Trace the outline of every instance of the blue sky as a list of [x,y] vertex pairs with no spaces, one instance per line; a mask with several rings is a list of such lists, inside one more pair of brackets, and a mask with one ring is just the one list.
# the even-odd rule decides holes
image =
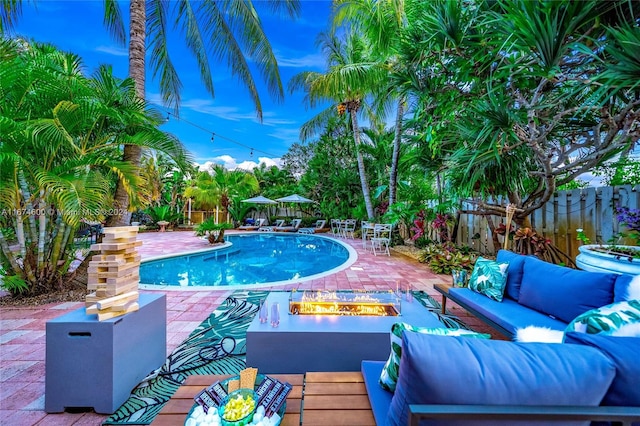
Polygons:
[[[287,94],[283,103],[274,103],[260,80],[259,75],[255,74],[263,107],[263,123],[259,122],[247,90],[237,83],[225,64],[214,65],[213,78],[216,97],[212,98],[201,83],[198,70],[192,57],[186,51],[181,39],[176,35],[170,42],[170,53],[183,84],[180,117],[207,130],[203,130],[172,117],[163,129],[177,136],[192,154],[197,163],[215,162],[231,168],[239,167],[249,169],[263,161],[270,165],[276,163],[292,143],[298,142],[299,126],[321,110],[307,110],[303,102],[303,93]],[[93,72],[99,64],[111,64],[116,75],[123,78],[127,76],[128,68],[127,48],[119,46],[112,40],[103,24],[103,1],[94,0],[55,1],[41,0],[36,3],[25,4],[15,32],[19,35],[42,42],[49,42],[61,49],[78,54],[84,61],[87,73]],[[324,60],[315,44],[318,33],[327,29],[331,3],[327,0],[301,0],[302,14],[296,21],[261,14],[265,31],[279,62],[282,81],[285,87],[292,76],[302,71],[323,71]],[[160,105],[158,83],[148,72],[146,88],[147,100]],[[123,19],[128,22],[128,2],[121,2]],[[230,139],[248,147],[240,146],[226,139]],[[217,134],[213,142],[210,131]]]

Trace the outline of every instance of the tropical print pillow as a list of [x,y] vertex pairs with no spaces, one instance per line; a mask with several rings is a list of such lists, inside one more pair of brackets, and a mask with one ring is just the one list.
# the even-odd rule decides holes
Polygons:
[[484,295],[498,302],[502,302],[506,284],[508,263],[499,263],[495,261],[479,257],[474,266],[472,274],[469,281],[469,288],[474,291]]
[[572,331],[582,332],[589,334],[596,334],[611,335],[620,329],[631,324],[640,323],[640,300],[636,299],[614,303],[609,305],[588,311],[575,318],[565,329],[565,333]]
[[382,371],[379,381],[381,387],[391,392],[395,391],[398,378],[399,367],[402,349],[402,331],[408,331],[426,334],[454,336],[461,336],[490,339],[490,334],[483,334],[463,329],[431,328],[413,326],[409,324],[400,322],[393,324],[390,335],[391,347],[390,355]]

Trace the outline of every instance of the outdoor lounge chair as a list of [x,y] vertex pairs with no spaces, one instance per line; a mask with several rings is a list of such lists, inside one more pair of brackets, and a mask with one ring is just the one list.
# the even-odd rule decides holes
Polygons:
[[276,228],[281,227],[284,225],[284,220],[282,219],[277,219],[274,226],[261,226],[258,230],[258,231],[267,232],[272,232],[276,230]]
[[301,224],[302,220],[303,219],[293,219],[291,223],[291,226],[276,226],[274,230],[278,232],[297,232]]
[[264,226],[266,222],[266,218],[259,218],[255,224],[251,225],[249,224],[238,227],[239,230],[249,230],[254,231],[252,230],[257,230],[263,226]]
[[313,234],[319,232],[324,229],[325,223],[326,225],[326,220],[317,220],[315,225],[314,227],[300,228],[298,229],[298,233],[311,234]]

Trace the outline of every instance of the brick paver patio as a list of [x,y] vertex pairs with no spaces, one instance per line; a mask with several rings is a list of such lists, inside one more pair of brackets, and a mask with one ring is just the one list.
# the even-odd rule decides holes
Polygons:
[[[107,416],[91,412],[51,414],[44,413],[45,369],[45,325],[47,321],[73,310],[83,307],[83,302],[71,303],[56,303],[31,307],[0,307],[0,424],[23,425],[100,425]],[[349,290],[395,290],[397,284],[403,289],[423,290],[441,300],[433,288],[434,283],[443,282],[447,277],[433,274],[426,266],[410,258],[392,251],[391,256],[376,256],[362,249],[360,240],[341,239],[355,248],[358,254],[358,260],[348,268],[337,273],[315,280],[272,288],[276,290],[306,289]],[[167,301],[167,354],[171,353],[232,291],[221,290],[217,291],[166,291]],[[139,249],[143,260],[160,255],[207,248],[208,244],[204,240],[194,237],[193,232],[141,233],[138,237],[145,243]],[[450,310],[475,329],[486,332],[493,331],[458,307],[452,304]],[[263,290],[271,287],[255,287]],[[153,292],[148,289],[140,292]]]

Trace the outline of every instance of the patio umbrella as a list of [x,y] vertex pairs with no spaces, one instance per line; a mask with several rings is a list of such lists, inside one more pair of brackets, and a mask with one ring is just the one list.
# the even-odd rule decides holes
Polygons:
[[[274,204],[278,204],[277,201],[272,200],[260,195],[258,196],[247,199],[241,201],[245,203],[263,204],[270,205]],[[271,221],[271,214],[268,208],[267,210],[267,219]],[[258,209],[258,213],[260,211],[259,207]]]
[[272,200],[260,195],[260,196],[253,197],[248,199],[243,200],[241,201],[247,203],[264,204],[277,204],[277,201]]
[[297,194],[293,194],[289,196],[276,199],[276,201],[282,202],[299,203],[313,203],[313,200],[303,197]]
[[[314,201],[310,199],[301,196],[297,194],[293,194],[286,197],[282,197],[275,200],[281,202],[286,203],[313,203]],[[287,211],[288,213],[288,208]]]

